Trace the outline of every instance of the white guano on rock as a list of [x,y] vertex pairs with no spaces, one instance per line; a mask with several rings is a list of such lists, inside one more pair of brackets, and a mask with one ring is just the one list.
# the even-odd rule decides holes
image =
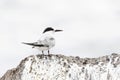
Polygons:
[[58,55],[50,54],[52,55],[43,55],[41,54],[37,55],[33,55],[28,57],[21,61],[21,63],[15,68],[6,72],[6,73],[0,80],[120,80],[120,55],[115,53],[113,54],[97,58],[81,58],[77,56],[77,57],[70,56]]

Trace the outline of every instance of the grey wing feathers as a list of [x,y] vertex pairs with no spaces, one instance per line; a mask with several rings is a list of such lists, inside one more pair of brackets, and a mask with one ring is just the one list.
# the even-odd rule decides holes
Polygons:
[[36,42],[32,43],[28,43],[22,42],[23,44],[30,45],[36,47],[50,47],[48,45],[40,44],[39,44]]

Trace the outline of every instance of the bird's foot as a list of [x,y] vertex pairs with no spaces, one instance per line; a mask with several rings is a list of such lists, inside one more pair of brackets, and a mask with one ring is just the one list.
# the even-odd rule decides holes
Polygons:
[[49,57],[51,57],[51,54],[48,54]]

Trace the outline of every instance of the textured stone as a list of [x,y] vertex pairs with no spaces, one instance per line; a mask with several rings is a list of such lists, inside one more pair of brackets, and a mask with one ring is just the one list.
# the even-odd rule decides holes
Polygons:
[[50,55],[43,55],[41,54],[37,55],[33,55],[26,58],[21,61],[17,68],[12,69],[7,71],[3,77],[0,80],[120,80],[120,55],[118,54],[113,53],[113,54],[97,58],[81,58],[78,56],[74,57],[72,56],[57,55],[52,54]]

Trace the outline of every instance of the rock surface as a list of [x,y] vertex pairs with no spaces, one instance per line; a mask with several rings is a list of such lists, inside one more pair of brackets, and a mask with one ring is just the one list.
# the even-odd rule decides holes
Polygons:
[[21,61],[17,68],[12,69],[7,71],[4,76],[0,78],[0,80],[120,80],[120,55],[115,53],[113,54],[97,58],[81,58],[77,56],[77,57],[70,56],[58,55],[50,54],[52,55],[43,55],[41,54],[37,55],[33,55],[26,58]]

